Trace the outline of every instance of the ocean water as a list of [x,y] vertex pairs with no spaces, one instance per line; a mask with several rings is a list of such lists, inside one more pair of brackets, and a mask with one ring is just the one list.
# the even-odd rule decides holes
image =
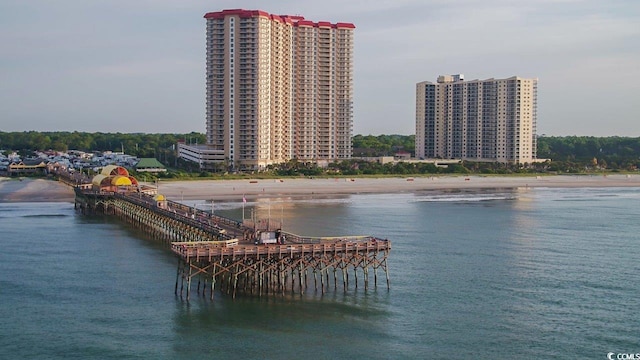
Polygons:
[[[296,198],[265,198],[247,204],[243,213],[282,220],[286,231],[307,235],[373,235],[394,241],[390,261],[391,290],[379,279],[378,287],[331,291],[323,295],[310,289],[303,295],[230,298],[217,292],[214,301],[194,295],[189,303],[174,295],[177,260],[165,246],[112,218],[80,216],[69,203],[0,203],[0,359],[193,359],[198,358],[231,359],[606,359],[608,354],[640,354],[640,191],[632,188],[550,189],[497,189],[489,191],[459,191]],[[216,214],[242,219],[241,203],[215,203]]]

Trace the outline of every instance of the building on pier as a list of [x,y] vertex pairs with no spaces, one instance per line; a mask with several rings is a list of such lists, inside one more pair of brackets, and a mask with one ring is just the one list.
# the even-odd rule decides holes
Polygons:
[[137,190],[139,184],[136,178],[130,175],[127,169],[123,167],[114,165],[110,165],[103,168],[100,174],[96,175],[92,180],[93,189],[99,191],[117,192]]

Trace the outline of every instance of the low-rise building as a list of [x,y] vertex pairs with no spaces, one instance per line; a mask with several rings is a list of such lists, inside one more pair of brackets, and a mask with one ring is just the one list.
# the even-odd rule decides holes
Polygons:
[[226,166],[227,159],[225,156],[225,151],[208,145],[188,145],[183,142],[178,142],[178,156],[183,159],[197,163],[201,170],[213,170],[221,166]]
[[165,172],[167,171],[166,167],[155,158],[141,158],[134,167],[137,172],[143,172],[156,173]]

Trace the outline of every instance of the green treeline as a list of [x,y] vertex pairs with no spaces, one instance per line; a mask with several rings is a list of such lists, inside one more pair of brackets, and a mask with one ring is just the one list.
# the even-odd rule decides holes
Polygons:
[[415,152],[415,135],[381,135],[377,136],[369,135],[365,136],[361,135],[355,135],[352,140],[353,150],[353,156],[358,157],[387,156],[393,155],[399,151],[404,151],[409,152],[413,155]]
[[186,134],[155,134],[133,133],[98,133],[76,132],[42,132],[30,131],[28,132],[0,132],[0,150],[6,151],[10,150],[17,151],[20,155],[29,156],[35,151],[53,150],[65,152],[69,150],[77,150],[86,152],[97,151],[111,151],[118,152],[123,151],[128,154],[139,157],[158,157],[162,154],[173,149],[177,141],[202,144],[206,142],[206,135],[194,132]]
[[573,169],[577,169],[581,167],[596,167],[605,169],[636,171],[640,165],[640,138],[624,137],[601,137],[583,136],[549,137],[538,137],[538,159],[552,159],[552,170],[559,167]]
[[[633,171],[637,170],[640,165],[640,138],[622,137],[565,136],[567,137],[546,136],[538,138],[538,146],[537,159],[552,159],[551,163],[535,167],[542,171],[569,172],[581,172],[591,170],[599,170],[606,169],[610,170]],[[415,135],[392,135],[368,136],[356,135],[353,139],[353,156],[389,156],[394,154],[398,151],[403,150],[415,155]],[[471,167],[487,168],[487,165],[475,165]]]
[[[445,172],[502,173],[509,173],[526,171],[575,173],[606,170],[617,171],[636,171],[640,165],[640,138],[620,137],[569,136],[565,137],[543,136],[538,138],[538,159],[552,159],[549,163],[520,166],[465,162],[458,166],[452,166]],[[16,151],[23,156],[31,156],[34,150],[42,151],[51,149],[60,151],[79,150],[87,152],[96,151],[123,151],[127,154],[139,157],[154,157],[167,164],[179,166],[182,162],[176,161],[174,144],[179,141],[195,144],[205,144],[206,138],[204,134],[194,132],[185,134],[104,133],[70,132],[30,132],[0,132],[0,149],[6,151]],[[391,156],[402,151],[415,155],[415,135],[354,135],[353,140],[353,157]],[[408,164],[382,165],[368,164],[362,161],[352,160],[333,164],[332,169],[344,174],[389,174],[434,173],[446,171],[427,164],[412,165]],[[323,172],[312,165],[294,161],[277,166],[272,169],[282,175],[290,174],[307,175],[319,174]]]

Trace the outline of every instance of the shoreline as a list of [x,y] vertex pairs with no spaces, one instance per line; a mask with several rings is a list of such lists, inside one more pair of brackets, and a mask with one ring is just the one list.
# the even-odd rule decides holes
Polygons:
[[61,182],[45,179],[38,179],[24,178],[20,179],[6,178],[0,178],[0,203],[31,202],[68,202],[73,203],[75,198],[75,193],[71,187]]
[[[180,202],[186,200],[211,200],[242,201],[243,195],[248,201],[264,197],[336,196],[354,194],[381,194],[439,190],[474,190],[502,188],[575,188],[620,187],[640,187],[640,175],[617,175],[562,175],[540,176],[486,176],[480,175],[458,176],[375,178],[304,178],[221,180],[160,181],[158,185],[159,193],[170,200]],[[74,202],[74,193],[71,187],[61,182],[43,179],[18,179],[0,178],[0,202]],[[150,185],[154,183],[144,183]]]

